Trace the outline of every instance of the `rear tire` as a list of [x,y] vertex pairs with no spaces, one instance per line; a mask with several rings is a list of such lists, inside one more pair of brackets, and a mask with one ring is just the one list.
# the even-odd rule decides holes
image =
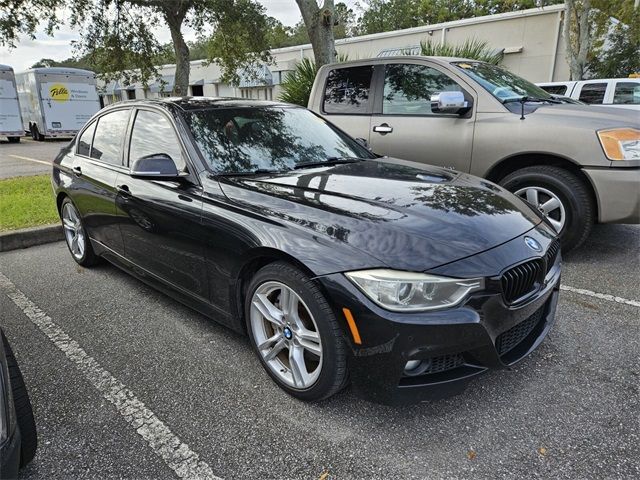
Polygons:
[[2,333],[2,340],[6,354],[10,380],[16,414],[17,422],[21,434],[20,463],[21,468],[28,464],[34,458],[37,448],[37,432],[31,404],[27,390],[20,370],[14,355],[4,333]]
[[[521,199],[526,200],[525,191],[530,188],[538,189],[542,192],[549,192],[559,200],[562,206],[564,217],[563,225],[559,233],[563,251],[569,251],[578,247],[586,240],[595,221],[595,209],[588,188],[582,180],[570,171],[559,167],[549,166],[533,166],[521,169],[508,175],[499,182],[502,186],[513,193],[520,192]],[[537,209],[538,205],[532,206]]]
[[21,139],[20,137],[8,137],[9,144],[10,143],[19,143]]
[[99,258],[95,253],[85,228],[81,217],[77,209],[69,197],[66,197],[63,201],[60,208],[60,214],[62,222],[64,236],[69,250],[73,259],[79,264],[84,267],[91,267],[99,262]]
[[[260,269],[251,280],[246,292],[245,303],[245,315],[250,341],[265,370],[282,389],[292,396],[304,401],[313,402],[325,399],[335,394],[346,386],[348,378],[346,358],[346,350],[340,327],[332,309],[316,284],[306,274],[289,264],[282,262],[275,262]],[[258,309],[255,304],[258,293],[271,300],[269,307],[276,307],[276,312],[283,313],[281,326],[274,326]],[[302,345],[301,361],[304,365],[304,373],[296,375],[299,364],[291,360],[293,351]],[[295,297],[295,315],[289,314],[293,309],[288,301],[281,303],[284,290],[288,290],[288,298]],[[270,350],[276,350],[279,339],[286,343],[274,357],[269,358]],[[312,349],[307,350],[309,334],[314,334],[319,340],[312,344]],[[266,347],[265,338],[277,336],[279,332],[280,336]],[[320,356],[310,353],[313,349],[321,351]],[[305,324],[304,328],[300,328],[301,318]],[[270,287],[274,293],[266,294]],[[262,343],[262,349],[257,346]]]

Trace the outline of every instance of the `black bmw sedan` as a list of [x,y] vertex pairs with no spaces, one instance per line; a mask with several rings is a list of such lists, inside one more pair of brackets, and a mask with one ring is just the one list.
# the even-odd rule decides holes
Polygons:
[[299,399],[313,401],[330,397],[349,383],[369,399],[388,404],[406,403],[461,392],[470,379],[488,370],[513,365],[535,349],[553,325],[560,281],[560,254],[554,231],[533,208],[497,185],[466,174],[389,158],[378,158],[360,143],[306,109],[281,103],[233,99],[182,98],[118,103],[99,112],[55,159],[52,180],[68,246],[74,260],[87,268],[103,258],[149,284],[235,330],[246,333],[266,371],[281,388]]

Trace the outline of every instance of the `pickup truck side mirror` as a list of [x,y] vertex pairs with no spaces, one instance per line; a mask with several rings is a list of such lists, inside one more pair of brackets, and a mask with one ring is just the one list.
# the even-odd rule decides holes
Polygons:
[[355,141],[363,147],[369,149],[368,141],[365,139],[360,137],[356,137],[358,138],[355,138]]
[[459,91],[445,91],[431,95],[430,102],[431,100],[431,108],[432,112],[437,113],[460,114],[466,112],[469,106],[467,101],[466,101],[463,93]]
[[131,168],[131,175],[133,178],[166,180],[174,180],[181,176],[173,160],[169,155],[162,153],[158,153],[145,156],[135,160]]

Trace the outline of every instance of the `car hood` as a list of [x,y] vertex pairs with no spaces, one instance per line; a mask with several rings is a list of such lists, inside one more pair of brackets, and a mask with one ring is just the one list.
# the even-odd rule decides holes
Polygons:
[[495,184],[467,174],[400,160],[385,158],[354,163],[245,177],[225,177],[220,179],[221,188],[229,199],[272,220],[286,222],[308,231],[315,236],[323,236],[356,248],[379,260],[381,266],[404,270],[423,271],[485,251],[523,234],[541,222],[541,218],[521,200]]
[[596,106],[565,104],[559,104],[547,105],[545,104],[537,108],[533,113],[536,117],[544,116],[552,120],[559,118],[566,125],[577,127],[582,126],[590,130],[608,128],[632,126],[637,128],[640,127],[640,116],[637,111],[629,109],[624,109],[601,106]]

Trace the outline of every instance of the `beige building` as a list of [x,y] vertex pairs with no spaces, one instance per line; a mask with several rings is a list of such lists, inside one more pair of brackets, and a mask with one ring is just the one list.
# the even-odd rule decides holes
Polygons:
[[[419,52],[420,41],[429,40],[457,44],[469,39],[486,40],[491,47],[504,52],[503,65],[511,71],[533,82],[561,81],[569,79],[569,67],[565,57],[565,44],[562,32],[564,4],[461,20],[401,30],[341,39],[336,41],[336,49],[339,54],[346,54],[350,60],[372,57],[396,55],[406,51]],[[302,57],[313,58],[311,44],[271,50],[274,63],[264,67],[256,74],[248,76],[237,87],[220,82],[221,73],[218,66],[200,60],[191,62],[189,94],[196,96],[229,96],[268,99],[277,99],[280,92],[280,83]],[[103,86],[105,104],[124,99],[168,97],[172,89],[175,65],[165,65],[160,68],[162,79],[145,89],[140,85],[126,87],[113,83]]]

